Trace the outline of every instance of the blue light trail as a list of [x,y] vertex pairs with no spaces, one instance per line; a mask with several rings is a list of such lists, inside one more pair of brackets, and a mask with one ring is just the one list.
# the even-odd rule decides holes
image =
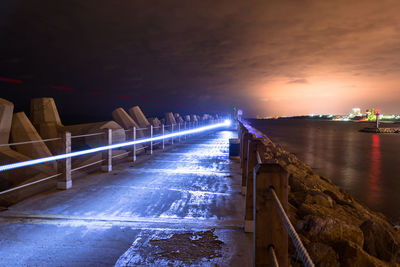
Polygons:
[[232,122],[229,120],[225,120],[224,122],[189,130],[157,136],[150,138],[146,138],[133,141],[126,142],[105,146],[74,152],[59,155],[48,157],[31,160],[20,162],[8,164],[0,166],[0,172],[13,169],[29,166],[61,159],[70,158],[87,154],[92,153],[98,152],[106,150],[113,149],[140,144],[146,143],[148,142],[161,140],[184,135],[197,133],[221,127],[229,126]]

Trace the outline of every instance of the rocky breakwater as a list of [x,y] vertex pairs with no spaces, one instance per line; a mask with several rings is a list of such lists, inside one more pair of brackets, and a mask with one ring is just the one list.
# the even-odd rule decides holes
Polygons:
[[400,133],[400,128],[381,128],[371,127],[367,127],[360,130],[358,131],[362,132],[377,133]]
[[[288,210],[290,218],[314,262],[318,266],[400,266],[400,233],[394,229],[389,221],[383,214],[372,211],[349,194],[334,184],[328,179],[319,175],[306,164],[298,159],[295,155],[284,150],[281,146],[265,140],[266,144],[265,158],[274,160],[286,169],[290,175],[289,182],[289,206]],[[291,262],[293,266],[302,266],[296,260],[294,247],[290,247]]]

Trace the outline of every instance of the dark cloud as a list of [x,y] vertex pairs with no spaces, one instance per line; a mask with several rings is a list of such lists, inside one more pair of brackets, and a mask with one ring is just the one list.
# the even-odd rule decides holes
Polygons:
[[[0,20],[0,50],[0,76],[24,77],[31,82],[33,89],[25,97],[53,94],[40,89],[46,84],[56,83],[77,88],[81,91],[103,90],[134,97],[159,98],[207,108],[218,107],[228,111],[232,105],[241,105],[245,110],[254,115],[260,110],[267,113],[269,109],[261,100],[264,96],[270,98],[277,94],[275,83],[290,84],[293,91],[298,86],[314,86],[316,77],[328,76],[332,79],[342,79],[345,74],[361,80],[368,77],[385,80],[384,75],[397,75],[400,71],[400,18],[397,13],[400,8],[400,2],[396,0],[357,0],[319,1],[315,0],[245,1],[107,1],[103,0],[69,1],[44,1],[39,4],[35,1],[23,0],[18,1],[6,0],[0,4],[0,10],[7,9],[7,19]],[[113,107],[132,105],[128,100],[113,99],[111,105],[104,100],[87,106],[88,99],[83,97],[77,101],[85,112],[96,112],[107,115]],[[147,109],[160,112],[170,107],[148,104]]]

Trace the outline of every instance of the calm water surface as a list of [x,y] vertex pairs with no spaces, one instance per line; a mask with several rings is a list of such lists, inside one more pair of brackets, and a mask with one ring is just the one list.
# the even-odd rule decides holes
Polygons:
[[358,130],[369,125],[365,123],[349,122],[321,121],[302,119],[293,119],[291,120],[250,120],[252,125],[269,136],[271,140],[282,145],[286,149],[295,154],[323,176],[330,178],[333,182],[350,193],[373,210],[383,213],[396,223],[400,223],[400,134],[381,134],[363,133]]

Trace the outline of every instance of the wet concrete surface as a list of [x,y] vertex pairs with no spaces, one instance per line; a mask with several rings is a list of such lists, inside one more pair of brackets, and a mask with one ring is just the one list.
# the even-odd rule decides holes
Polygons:
[[15,205],[0,213],[0,266],[178,266],[251,266],[251,235],[243,233],[243,198],[241,194],[241,180],[239,163],[230,161],[228,155],[228,139],[237,136],[234,132],[222,130],[191,137],[181,143],[168,147],[165,152],[157,151],[153,156],[141,156],[136,164],[126,162],[113,166],[113,171],[109,173],[95,172],[73,181],[73,188],[66,191],[52,191],[35,196]]

